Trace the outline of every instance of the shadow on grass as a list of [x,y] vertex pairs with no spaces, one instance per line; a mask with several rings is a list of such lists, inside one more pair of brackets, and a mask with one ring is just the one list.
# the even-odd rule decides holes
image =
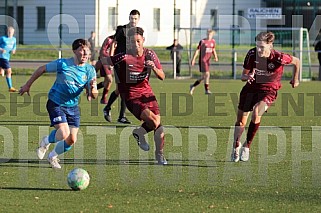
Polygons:
[[28,191],[39,191],[37,190],[44,191],[73,191],[70,189],[65,189],[49,188],[35,188],[19,187],[0,187],[0,190],[17,190],[21,191],[19,190]]
[[[0,122],[0,126],[48,126],[49,128],[50,123],[47,121],[36,121],[26,120],[22,121],[16,120],[18,121],[10,120],[1,120]],[[97,126],[114,127],[119,128],[132,127],[136,127],[140,125],[130,125],[118,124],[117,122],[111,123],[92,121],[83,121],[80,126]],[[165,128],[172,128],[187,129],[191,128],[196,129],[206,129],[211,128],[215,129],[230,130],[232,126],[195,126],[191,125],[187,126],[183,126],[179,125],[175,126],[168,126],[164,125]],[[311,131],[311,127],[307,126],[301,126],[300,132],[301,131],[307,131],[307,132]],[[291,130],[293,126],[276,126],[276,127],[284,129]],[[259,127],[264,129],[264,126]]]
[[[87,165],[85,164],[94,165],[118,165],[122,166],[129,165],[151,165],[162,166],[162,165],[158,165],[154,159],[130,159],[132,160],[127,159],[117,160],[95,159],[70,159],[60,159],[60,164],[74,164]],[[22,159],[10,159],[0,158],[0,167],[39,167],[43,168],[44,167],[39,165],[48,165],[48,160]],[[169,160],[167,165],[163,165],[167,167],[170,166],[174,167],[178,166],[185,167],[197,167],[202,168],[213,167],[217,167],[219,166],[214,164],[218,162],[222,163],[221,161],[217,161],[189,160]],[[207,164],[201,163],[198,162],[207,162]]]

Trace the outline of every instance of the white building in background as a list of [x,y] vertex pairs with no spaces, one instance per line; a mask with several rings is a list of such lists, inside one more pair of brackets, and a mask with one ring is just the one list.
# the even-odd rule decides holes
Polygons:
[[[163,46],[171,44],[174,37],[178,37],[182,44],[189,43],[189,37],[193,36],[193,43],[205,36],[205,31],[194,31],[190,33],[189,28],[196,28],[204,29],[213,28],[219,28],[229,29],[233,24],[233,0],[167,0],[159,1],[141,0],[137,1],[127,0],[62,0],[60,6],[60,1],[44,0],[7,0],[7,11],[3,2],[0,5],[0,25],[4,25],[6,22],[5,10],[10,15],[15,17],[18,42],[25,44],[51,44],[55,46],[62,44],[70,44],[75,38],[89,38],[91,30],[97,32],[97,45],[101,45],[104,39],[109,35],[113,34],[116,25],[123,25],[128,23],[128,15],[132,9],[140,10],[141,18],[139,25],[145,30],[146,46]],[[234,25],[247,28],[260,27],[265,24],[262,21],[254,19],[247,19],[248,7],[255,8],[264,7],[264,0],[259,1],[255,0],[235,0],[235,8]],[[230,32],[226,30],[223,34],[219,33],[218,35],[221,42],[230,42]],[[62,23],[61,35],[62,39],[60,44],[60,23]],[[174,25],[182,30],[174,31]],[[60,17],[60,10],[63,12]]]

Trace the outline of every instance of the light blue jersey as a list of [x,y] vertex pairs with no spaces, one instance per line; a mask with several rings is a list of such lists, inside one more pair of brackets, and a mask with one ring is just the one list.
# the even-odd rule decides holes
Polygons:
[[69,107],[78,105],[80,95],[86,85],[88,86],[91,80],[96,77],[96,73],[94,67],[86,63],[84,66],[78,66],[74,64],[74,58],[69,58],[67,59],[60,59],[51,62],[46,65],[46,72],[57,72],[56,80],[53,85],[48,94],[48,98],[57,104]]
[[5,50],[4,54],[1,50],[0,53],[0,58],[1,58],[5,59],[9,61],[10,60],[10,56],[12,51],[16,50],[16,38],[14,37],[9,38],[8,36],[4,36],[0,37],[0,48],[4,49]]

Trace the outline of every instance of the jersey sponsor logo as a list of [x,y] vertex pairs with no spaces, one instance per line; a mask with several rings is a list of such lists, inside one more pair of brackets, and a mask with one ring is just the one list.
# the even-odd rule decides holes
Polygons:
[[147,78],[148,78],[149,74],[148,72],[130,72],[129,75],[130,80],[136,81],[143,80]]
[[275,67],[275,66],[272,62],[268,64],[268,68],[270,69],[274,69]]
[[212,48],[206,48],[206,53],[211,53],[212,52]]
[[270,76],[274,74],[274,72],[270,72],[265,70],[255,69],[255,72],[257,76]]
[[60,116],[53,118],[53,122],[58,122],[62,121],[62,117]]

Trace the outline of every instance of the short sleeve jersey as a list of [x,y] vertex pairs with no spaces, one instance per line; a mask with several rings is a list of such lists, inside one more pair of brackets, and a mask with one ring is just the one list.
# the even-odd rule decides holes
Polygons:
[[96,77],[96,73],[94,67],[86,63],[86,64],[82,66],[78,66],[74,64],[73,58],[66,59],[60,59],[51,62],[46,65],[46,72],[56,72],[56,79],[48,94],[48,98],[57,104],[63,106],[68,106],[66,107],[78,105],[80,95],[83,90],[85,86],[88,86],[90,81]]
[[110,49],[111,45],[113,42],[113,41],[112,37],[108,36],[110,37],[107,37],[104,41],[100,50],[100,57],[105,57],[109,56]]
[[247,82],[246,86],[258,89],[264,90],[268,90],[272,89],[277,90],[281,88],[281,80],[283,73],[284,65],[291,63],[293,59],[291,55],[287,54],[274,50],[272,50],[270,55],[268,58],[258,57],[256,48],[252,48],[254,49],[249,50],[245,58],[243,66],[244,69],[250,70],[251,74],[255,69],[255,81],[250,84]]
[[4,49],[5,50],[4,54],[3,52],[0,52],[0,58],[7,59],[5,60],[10,60],[10,56],[12,51],[16,50],[16,38],[14,37],[9,38],[8,36],[3,36],[1,37],[0,38],[0,48]]
[[199,62],[203,61],[204,62],[208,62],[210,59],[214,51],[216,44],[216,43],[214,39],[206,40],[208,39],[202,39],[199,43],[197,47],[197,48],[200,52]]
[[115,55],[122,52],[126,52],[129,48],[129,41],[127,35],[128,30],[131,28],[129,24],[125,25],[119,26],[116,28],[115,39],[116,42],[117,40],[117,45],[115,51]]
[[117,64],[119,65],[119,69],[116,72],[118,79],[118,86],[119,92],[123,94],[127,100],[137,98],[143,96],[141,95],[153,94],[151,87],[149,83],[149,79],[151,71],[151,69],[146,67],[145,61],[152,60],[155,64],[158,69],[162,69],[160,62],[155,52],[151,50],[144,48],[143,55],[141,56],[134,56],[133,54],[129,54],[121,53],[111,57],[111,60],[114,65]]

